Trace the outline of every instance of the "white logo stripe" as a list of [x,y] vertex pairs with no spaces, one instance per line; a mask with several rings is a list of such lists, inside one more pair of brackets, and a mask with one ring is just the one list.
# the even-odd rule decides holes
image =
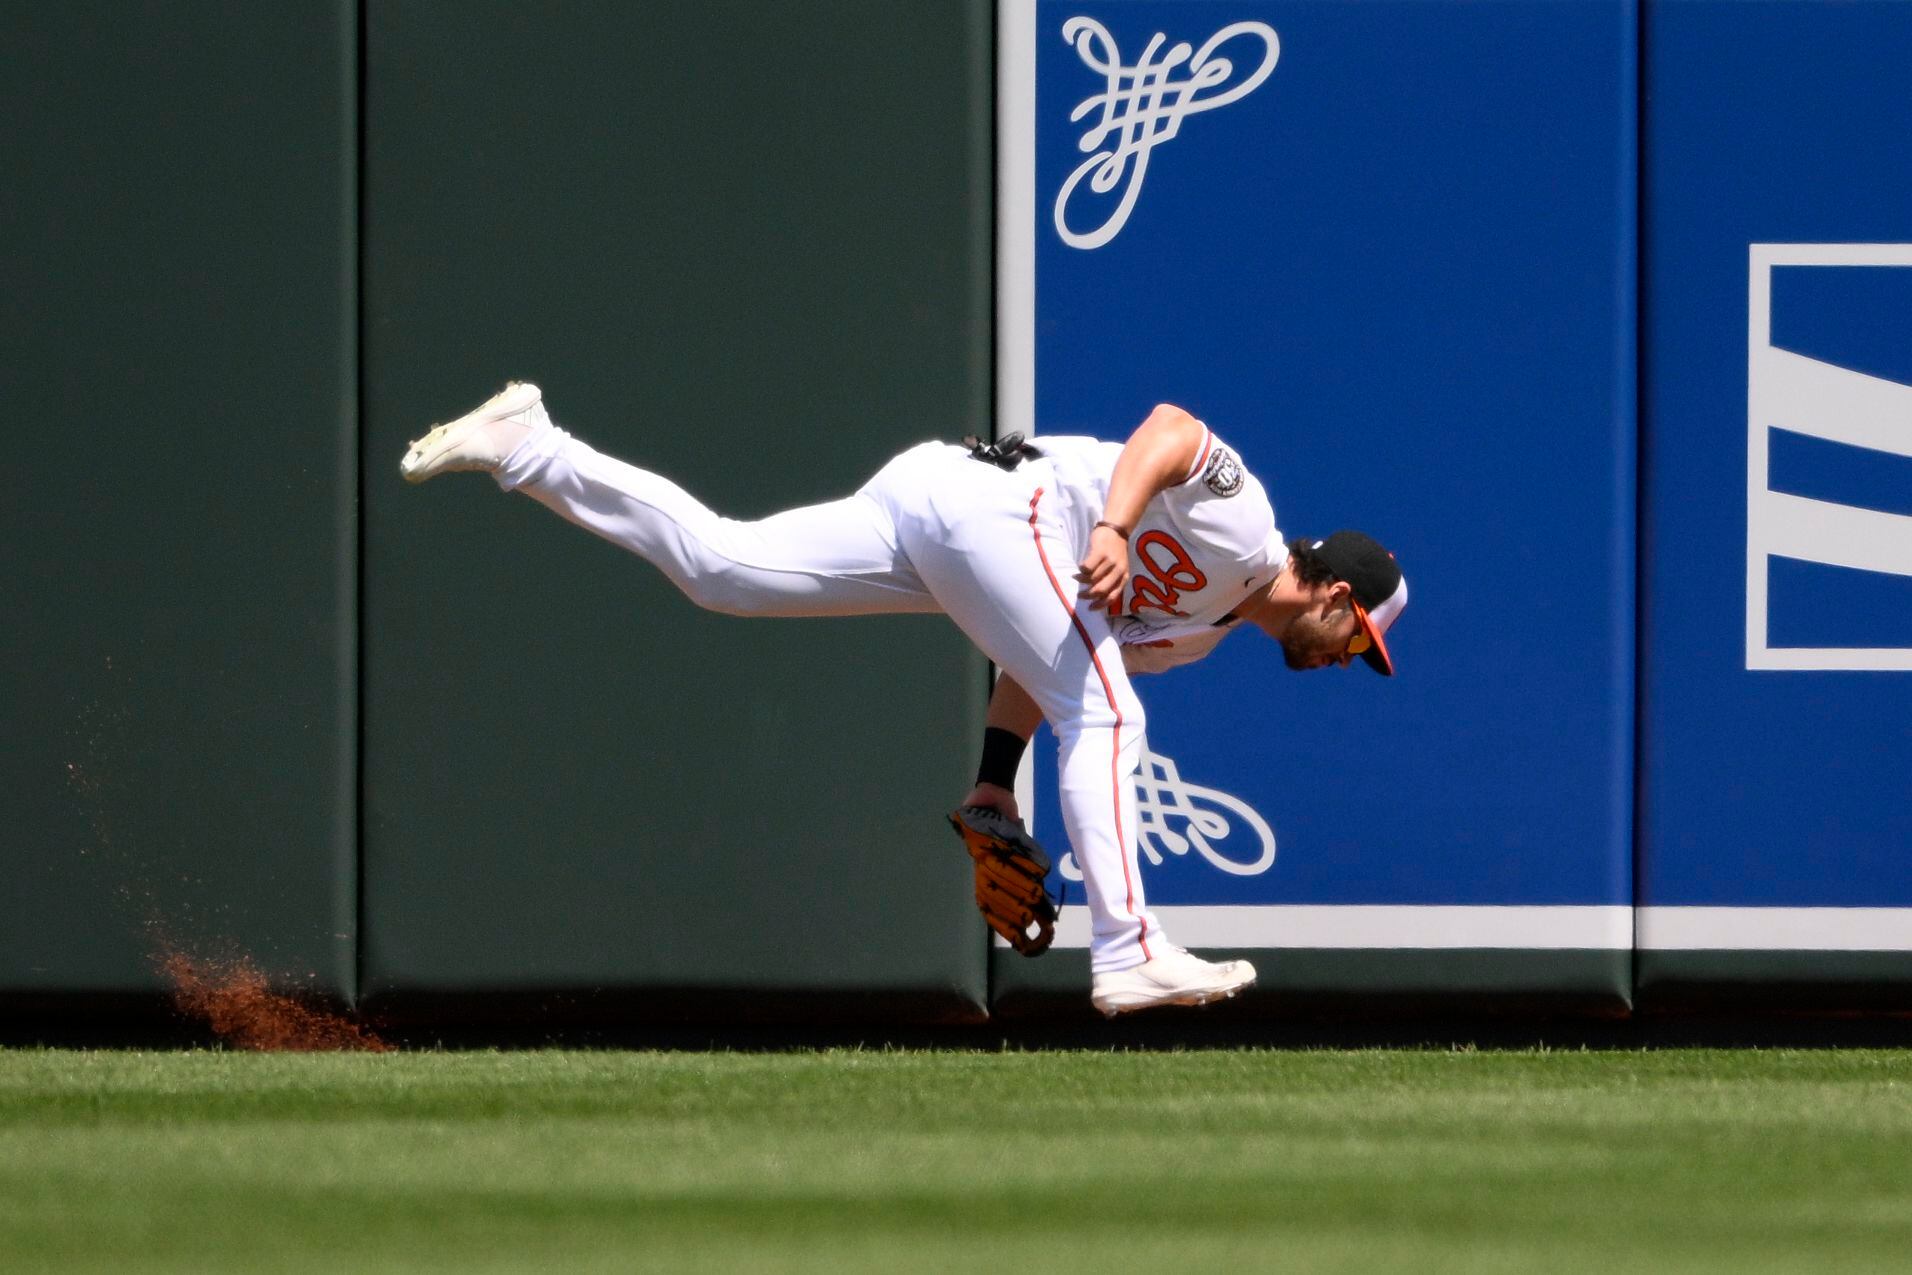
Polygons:
[[[1195,948],[1227,948],[1416,950],[1495,949],[1526,950],[1627,950],[1633,947],[1633,910],[1626,906],[1422,906],[1300,905],[1180,906],[1153,906],[1152,912],[1175,943]],[[1084,948],[1089,945],[1090,923],[1086,908],[1068,907],[1058,922],[1055,948]]]
[[1745,668],[1769,670],[1912,670],[1912,648],[1774,647],[1769,636],[1769,567],[1773,556],[1912,577],[1912,518],[1773,491],[1770,472],[1770,435],[1774,429],[1889,454],[1912,457],[1912,387],[1779,349],[1771,344],[1773,267],[1912,267],[1912,244],[1753,244],[1749,246]]

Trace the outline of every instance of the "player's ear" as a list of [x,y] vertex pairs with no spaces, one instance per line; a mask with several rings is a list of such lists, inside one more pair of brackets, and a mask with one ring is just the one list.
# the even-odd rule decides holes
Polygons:
[[1336,579],[1326,586],[1325,591],[1318,596],[1332,608],[1339,608],[1351,596],[1352,588],[1348,582]]

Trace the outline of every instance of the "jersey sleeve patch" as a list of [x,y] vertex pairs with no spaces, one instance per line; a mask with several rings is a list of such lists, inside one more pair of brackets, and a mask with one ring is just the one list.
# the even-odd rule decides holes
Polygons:
[[1211,448],[1202,475],[1203,485],[1216,496],[1226,498],[1235,496],[1242,490],[1245,482],[1244,470],[1239,460],[1229,448],[1217,444]]

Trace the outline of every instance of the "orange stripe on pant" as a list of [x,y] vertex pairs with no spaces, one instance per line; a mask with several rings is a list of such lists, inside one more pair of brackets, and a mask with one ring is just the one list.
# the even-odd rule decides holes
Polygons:
[[1153,959],[1147,942],[1148,924],[1134,910],[1134,888],[1121,812],[1120,735],[1123,724],[1122,713],[1112,686],[1096,652],[1094,644],[1054,571],[1044,547],[1038,523],[1038,506],[1044,490],[1038,487],[1031,497],[1029,523],[1042,566],[1077,635],[1082,642],[1097,673],[1114,717],[1111,751],[1111,797],[1113,804],[1118,853],[1122,866],[1126,895],[1125,905],[1129,915],[1138,923],[1138,942],[1145,960]]

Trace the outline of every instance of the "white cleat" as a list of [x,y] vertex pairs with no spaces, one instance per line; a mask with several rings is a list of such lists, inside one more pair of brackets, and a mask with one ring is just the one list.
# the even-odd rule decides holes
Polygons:
[[1165,1005],[1200,1005],[1233,997],[1256,981],[1256,971],[1250,962],[1239,960],[1216,963],[1205,961],[1179,948],[1138,965],[1119,971],[1094,975],[1091,1000],[1096,1009],[1108,1016]]
[[549,422],[541,403],[541,390],[535,384],[515,382],[471,412],[448,423],[437,426],[411,444],[401,463],[401,474],[408,482],[419,483],[445,472],[474,471],[495,472],[524,440]]

